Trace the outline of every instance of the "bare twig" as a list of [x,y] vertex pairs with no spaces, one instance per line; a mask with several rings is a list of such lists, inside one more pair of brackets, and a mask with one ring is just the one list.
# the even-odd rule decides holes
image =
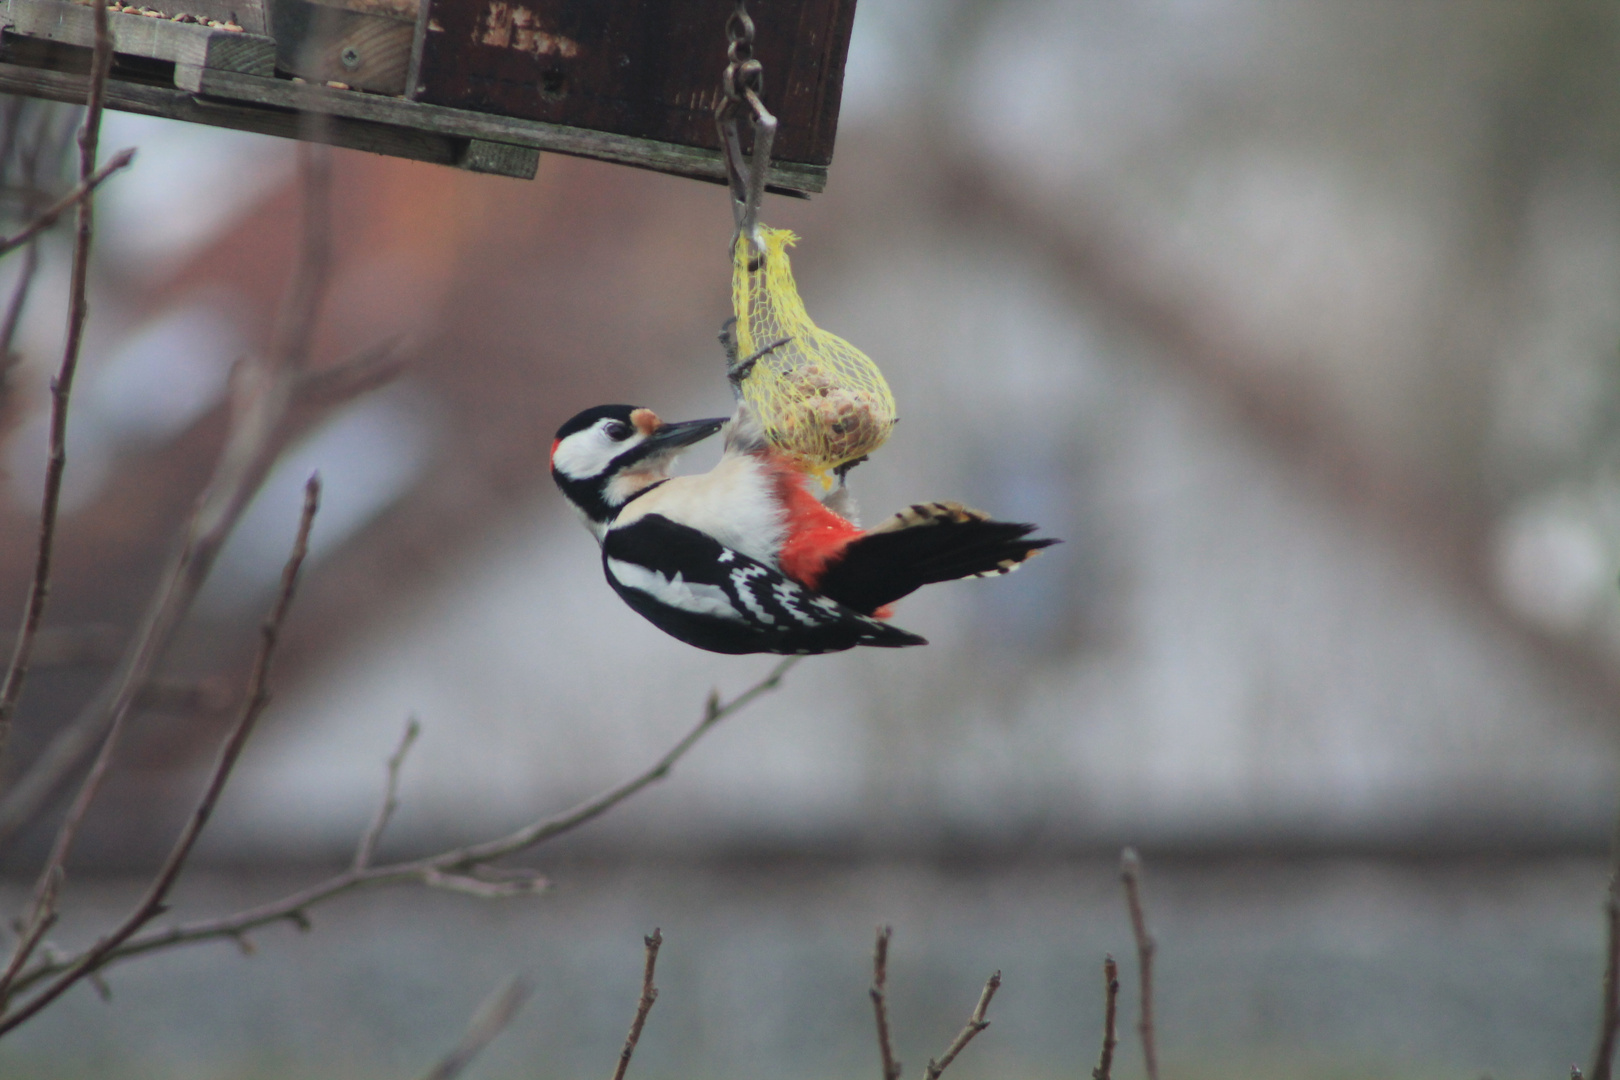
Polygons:
[[22,265],[7,303],[4,316],[0,323],[0,408],[4,405],[10,373],[20,361],[21,356],[12,349],[15,336],[38,270],[39,256],[37,242],[30,242],[26,247]]
[[0,975],[0,1013],[4,1010],[10,994],[10,989],[28,958],[42,943],[46,934],[58,919],[57,900],[64,874],[62,867],[56,867],[46,882],[42,902],[35,905],[31,911],[29,922],[24,926],[5,970]]
[[886,925],[878,928],[874,952],[874,975],[870,995],[873,1004],[884,1080],[898,1080],[902,1069],[901,1063],[894,1056],[887,1012],[885,988],[886,984],[888,948],[893,929]]
[[[59,171],[71,136],[72,124],[54,124],[60,110],[57,105],[19,97],[8,98],[0,128],[0,181],[4,181],[15,168],[14,185],[24,192],[42,190]],[[27,243],[23,261],[10,295],[0,327],[0,411],[4,408],[9,373],[21,360],[13,348],[13,341],[39,268],[38,235]],[[23,137],[24,118],[35,120],[36,135],[32,140]]]
[[86,177],[70,192],[43,210],[18,233],[8,238],[0,238],[0,257],[19,247],[28,243],[41,233],[54,225],[65,212],[88,199],[97,187],[114,173],[128,166],[132,161],[136,152],[135,148],[127,148],[118,152],[104,165]]
[[[58,508],[65,461],[66,428],[71,392],[78,361],[87,309],[87,274],[93,231],[93,196],[88,189],[78,201],[67,323],[62,362],[51,384],[51,407],[48,443],[49,453],[34,570],[18,637],[0,689],[0,760],[5,756],[13,716],[27,678],[31,650],[48,598]],[[79,135],[81,186],[94,176],[106,79],[113,56],[105,5],[97,2],[94,6],[95,39],[86,113]],[[49,866],[36,887],[36,897],[43,897]]]
[[497,867],[478,865],[463,873],[449,873],[437,870],[430,870],[423,873],[421,880],[424,885],[473,896],[483,899],[500,899],[542,892],[549,888],[549,880],[538,872],[525,868]]
[[654,978],[657,956],[663,940],[660,929],[656,928],[652,934],[644,939],[646,949],[642,989],[636,1012],[613,1074],[612,1080],[623,1080],[640,1037],[647,1017],[659,994],[654,984]]
[[[312,475],[306,485],[304,505],[294,546],[282,576],[277,598],[261,629],[261,642],[249,683],[249,692],[237,721],[224,742],[204,790],[165,861],[135,908],[115,927],[90,948],[68,962],[66,970],[15,1011],[0,1014],[0,1036],[22,1024],[80,980],[101,968],[110,953],[166,909],[164,902],[191,854],[260,715],[269,702],[268,674],[280,632],[294,597],[320,495],[319,477]],[[51,871],[59,876],[60,864],[54,864]],[[9,989],[0,985],[0,997]]]
[[1617,973],[1620,969],[1620,897],[1617,897],[1615,876],[1611,875],[1605,906],[1605,950],[1606,958],[1602,987],[1602,1010],[1597,1041],[1591,1061],[1591,1080],[1610,1080],[1616,1044],[1616,1033],[1620,1026],[1620,1003],[1617,999]]
[[[280,350],[268,366],[239,365],[232,382],[234,419],[221,458],[189,521],[183,544],[158,590],[120,668],[106,686],[45,751],[0,804],[0,840],[22,826],[99,737],[100,747],[59,827],[35,890],[33,904],[36,913],[43,901],[46,879],[67,861],[83,821],[104,782],[131,708],[184,618],[237,519],[280,451],[284,424],[306,356]],[[307,301],[308,279],[323,283],[327,275],[325,211],[309,209],[299,269],[283,310],[294,307],[313,315],[313,305]],[[81,175],[88,175],[94,164],[93,134],[99,119],[101,90],[92,82],[91,103],[81,135]],[[48,520],[54,520],[54,489],[59,486],[61,457],[53,418],[53,484],[48,481]],[[326,197],[324,171],[310,166],[305,187],[323,201]],[[97,55],[111,44],[105,38],[105,6],[94,3],[98,28]],[[92,201],[80,202],[81,243],[89,245],[84,226]],[[75,297],[84,290],[75,263]],[[65,420],[66,396],[56,395]],[[82,325],[82,302],[73,304]],[[104,83],[105,63],[97,67]]]
[[[779,662],[763,679],[727,702],[711,693],[699,723],[646,771],[557,815],[533,823],[500,838],[413,860],[349,869],[286,897],[222,918],[200,921],[139,935],[108,952],[102,966],[151,952],[209,940],[241,941],[246,933],[285,920],[304,930],[309,928],[308,908],[339,895],[365,886],[409,882],[458,888],[488,896],[500,885],[490,880],[504,871],[486,864],[537,845],[591,821],[665,776],[702,736],[723,719],[735,713],[775,687],[800,658],[788,657]],[[16,983],[20,990],[63,971],[62,963],[44,962],[25,972]],[[523,870],[505,870],[525,887],[508,886],[498,895],[534,891],[541,879]]]
[[370,865],[381,837],[398,805],[397,794],[399,775],[405,758],[420,733],[420,724],[414,716],[408,719],[401,741],[395,752],[388,760],[384,796],[376,815],[359,843],[352,865],[356,869],[363,869]]
[[456,1048],[424,1075],[423,1080],[454,1080],[478,1054],[494,1040],[516,1015],[533,990],[525,980],[514,977],[496,991],[481,1005]]
[[[306,404],[305,386],[320,384],[323,406],[330,407],[340,400],[329,368],[318,374],[307,371],[308,335],[295,330],[296,317],[313,319],[329,272],[326,201],[328,180],[321,147],[300,147],[305,165],[306,216],[300,259],[284,299],[269,357],[249,359],[238,365],[231,378],[231,423],[211,480],[197,501],[177,553],[173,557],[118,668],[101,692],[57,735],[0,802],[0,844],[26,825],[88,753],[118,731],[136,696],[184,620],[230,534],[292,434],[295,409]],[[344,384],[355,393],[369,388],[390,371],[373,348],[337,370],[361,367],[369,377]]]
[[1104,963],[1105,995],[1104,1037],[1098,1066],[1092,1071],[1093,1080],[1110,1080],[1114,1052],[1118,1042],[1116,1033],[1117,1000],[1120,987],[1117,964],[1111,956],[1107,956]]
[[339,364],[305,371],[299,380],[297,388],[297,401],[301,407],[318,409],[344,405],[364,393],[386,384],[398,375],[406,365],[401,337],[385,339]]
[[992,998],[1001,985],[1001,974],[998,970],[987,981],[977,1005],[966,1024],[953,1041],[939,1060],[930,1060],[925,1072],[926,1080],[937,1080],[969,1042],[990,1025],[985,1015]]
[[1617,815],[1611,845],[1611,870],[1605,903],[1605,964],[1602,986],[1602,1002],[1598,1036],[1590,1065],[1591,1080],[1610,1080],[1620,1022],[1620,815]]
[[325,146],[301,141],[298,147],[305,197],[303,228],[298,264],[276,317],[270,350],[272,358],[282,367],[302,367],[307,359],[320,306],[325,294],[332,259],[331,236],[331,151]]
[[1148,1080],[1157,1080],[1158,1075],[1153,1014],[1152,968],[1156,944],[1147,929],[1140,893],[1141,860],[1134,848],[1126,848],[1121,855],[1121,876],[1137,948],[1139,968],[1140,998],[1138,1029],[1143,1048],[1144,1064]]
[[4,181],[5,175],[15,160],[20,159],[23,155],[19,154],[14,158],[13,153],[17,146],[22,124],[23,114],[28,105],[30,99],[19,96],[7,96],[3,104],[0,104],[0,181]]

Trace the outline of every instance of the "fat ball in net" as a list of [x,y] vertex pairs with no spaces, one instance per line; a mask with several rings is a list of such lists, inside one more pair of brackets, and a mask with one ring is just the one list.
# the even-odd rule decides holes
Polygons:
[[830,470],[874,452],[888,437],[897,418],[892,393],[875,363],[847,341],[816,326],[809,317],[795,285],[786,248],[798,240],[789,230],[760,226],[764,254],[757,254],[747,238],[739,235],[734,247],[733,302],[738,357],[748,358],[766,349],[741,380],[740,393],[759,417],[770,443],[830,484]]

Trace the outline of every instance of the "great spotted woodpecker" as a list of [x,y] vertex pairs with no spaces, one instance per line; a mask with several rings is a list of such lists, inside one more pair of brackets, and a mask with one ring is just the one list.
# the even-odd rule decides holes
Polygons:
[[925,639],[884,622],[888,605],[925,584],[973,576],[1005,574],[1056,539],[1025,539],[1035,525],[1000,522],[955,503],[917,503],[866,532],[815,497],[806,475],[768,445],[745,404],[731,420],[722,460],[706,474],[671,477],[668,470],[679,452],[725,427],[723,418],[667,424],[646,408],[609,404],[581,412],[558,429],[550,460],[555,481],[601,546],[606,579],[627,604],[668,634],[700,648],[723,653],[813,654],[846,650],[855,646],[900,647],[926,644]]

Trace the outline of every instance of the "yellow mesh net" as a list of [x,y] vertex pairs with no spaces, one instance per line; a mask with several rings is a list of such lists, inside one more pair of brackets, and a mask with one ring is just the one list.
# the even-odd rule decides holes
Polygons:
[[787,341],[760,357],[741,385],[742,395],[758,414],[770,442],[830,484],[830,469],[875,451],[887,438],[897,418],[893,396],[875,362],[848,342],[817,327],[807,313],[796,289],[786,249],[798,240],[789,230],[760,227],[766,253],[756,261],[748,239],[739,236],[734,249],[733,302],[739,358],[745,359],[777,341]]

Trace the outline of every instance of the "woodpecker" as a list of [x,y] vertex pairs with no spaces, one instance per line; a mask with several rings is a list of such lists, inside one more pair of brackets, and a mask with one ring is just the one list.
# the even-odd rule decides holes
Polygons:
[[[769,445],[746,403],[733,418],[666,423],[648,408],[607,404],[580,413],[559,428],[550,453],[553,479],[601,546],[607,581],[629,606],[664,631],[695,647],[722,653],[820,654],[863,646],[902,647],[927,644],[924,638],[887,623],[888,605],[928,583],[1007,573],[1056,539],[1027,539],[1035,525],[994,521],[987,515],[952,502],[915,503],[866,532],[812,494],[809,477]],[[724,452],[717,466],[706,474],[671,477],[668,471],[679,452],[729,426]]]

